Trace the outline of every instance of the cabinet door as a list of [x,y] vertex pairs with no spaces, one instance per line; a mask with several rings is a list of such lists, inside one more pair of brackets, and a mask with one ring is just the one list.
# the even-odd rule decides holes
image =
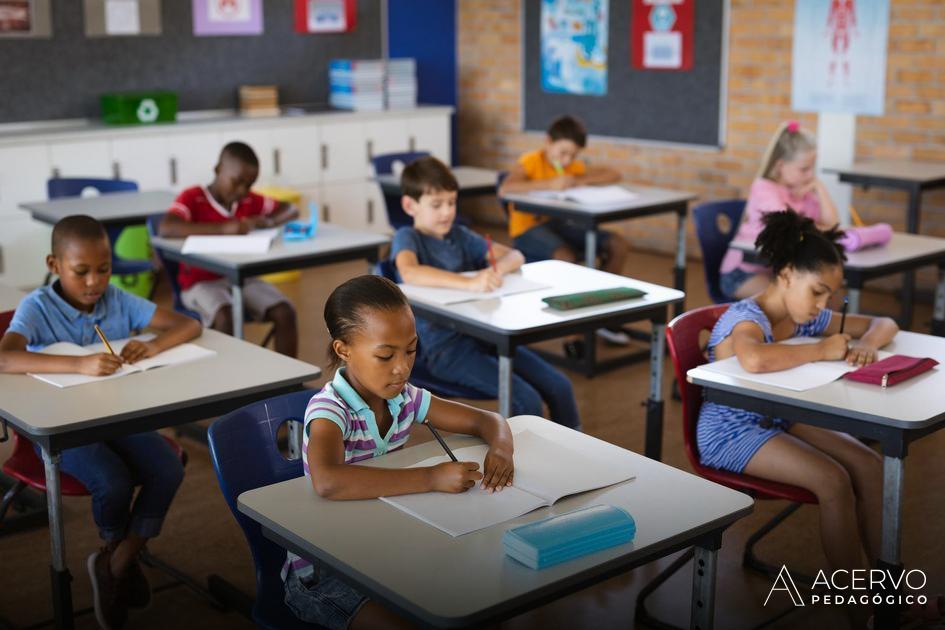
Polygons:
[[371,157],[384,154],[405,152],[409,150],[407,127],[404,120],[393,117],[383,120],[364,123],[366,146],[366,156],[369,163]]
[[48,146],[51,172],[50,177],[79,177],[114,178],[115,171],[110,152],[110,144],[107,139],[97,140],[69,142],[51,142]]
[[324,184],[321,189],[321,206],[322,220],[337,225],[354,229],[368,229],[367,210],[365,198],[364,182],[348,182],[344,183]]
[[223,144],[222,134],[218,132],[204,132],[171,137],[169,141],[169,149],[171,164],[171,187],[177,192],[196,185],[208,185],[214,180],[214,168],[218,161]]
[[386,205],[384,196],[379,185],[373,181],[369,181],[364,184],[364,194],[366,206],[367,220],[367,227],[372,231],[387,234],[393,234],[393,230],[388,220]]
[[451,163],[451,143],[450,116],[446,114],[438,114],[436,115],[422,116],[409,118],[407,126],[409,149],[415,151],[427,151],[448,165]]
[[328,122],[319,126],[320,146],[320,153],[319,160],[323,183],[341,182],[347,180],[365,180],[369,174],[363,128],[361,123],[349,122]]
[[46,144],[18,146],[0,149],[0,217],[9,217],[24,218],[28,217],[26,211],[18,209],[18,205],[23,202],[43,200],[47,198],[46,181],[50,173]]
[[318,129],[315,124],[275,128],[271,135],[274,179],[277,184],[295,187],[302,187],[316,185],[320,182],[320,165],[321,153]]
[[34,221],[24,211],[22,216],[0,215],[0,282],[13,287],[32,288],[41,285],[46,273],[45,255],[50,249],[51,226]]
[[117,166],[117,173],[118,178],[136,181],[141,190],[167,189],[171,187],[172,173],[171,156],[169,152],[169,139],[165,136],[153,136],[137,137],[130,136],[111,140],[111,154]]
[[234,129],[225,130],[222,135],[222,142],[220,149],[227,144],[234,141],[238,141],[248,144],[254,151],[258,158],[260,166],[257,184],[263,186],[273,184],[275,176],[273,154],[273,145],[271,131],[266,129]]

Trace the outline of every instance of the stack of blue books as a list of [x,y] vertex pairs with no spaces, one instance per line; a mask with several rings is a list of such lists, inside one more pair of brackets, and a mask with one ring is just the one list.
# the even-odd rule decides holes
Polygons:
[[636,527],[633,517],[623,509],[613,506],[597,505],[550,517],[508,530],[503,537],[503,545],[507,555],[533,569],[541,569],[631,541],[635,535]]
[[415,108],[417,104],[417,92],[416,61],[412,58],[397,58],[388,60],[387,65],[386,87],[387,109]]
[[385,108],[385,62],[381,60],[364,60],[336,59],[329,63],[329,77],[330,85],[329,102],[331,106],[340,109],[359,111],[377,111]]

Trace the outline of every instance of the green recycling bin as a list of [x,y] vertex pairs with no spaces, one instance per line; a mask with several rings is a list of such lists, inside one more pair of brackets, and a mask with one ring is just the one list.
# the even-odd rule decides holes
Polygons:
[[137,124],[147,124],[176,121],[177,97],[176,93],[168,91],[140,91],[134,92],[104,93],[100,96],[100,105],[102,118],[105,123],[118,125]]

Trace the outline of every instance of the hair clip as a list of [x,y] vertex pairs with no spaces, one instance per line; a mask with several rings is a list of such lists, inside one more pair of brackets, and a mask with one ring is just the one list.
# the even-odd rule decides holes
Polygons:
[[799,241],[802,242],[804,241],[804,234],[805,233],[801,232]]
[[795,133],[799,132],[800,128],[800,123],[796,120],[787,121],[786,130],[790,133]]

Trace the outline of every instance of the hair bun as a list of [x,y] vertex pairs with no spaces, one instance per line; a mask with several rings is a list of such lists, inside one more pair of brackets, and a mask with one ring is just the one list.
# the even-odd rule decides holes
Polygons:
[[796,120],[787,121],[786,130],[790,133],[798,133],[800,130],[800,123]]

